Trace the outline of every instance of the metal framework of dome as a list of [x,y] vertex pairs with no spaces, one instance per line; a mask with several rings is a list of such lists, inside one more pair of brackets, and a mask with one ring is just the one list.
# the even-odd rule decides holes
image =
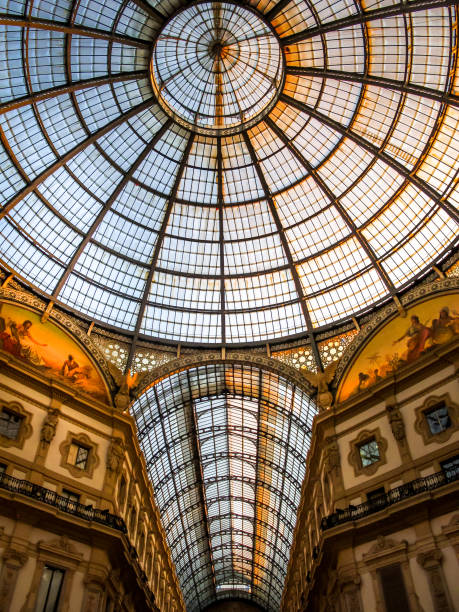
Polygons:
[[179,0],[2,0],[0,12],[0,149],[2,262],[40,292],[95,321],[138,338],[197,344],[245,344],[306,335],[360,313],[395,295],[441,258],[458,236],[458,167],[457,2],[447,1],[311,0],[183,3]]
[[[459,166],[458,3],[452,0],[270,0],[185,2],[181,0],[0,0],[0,203],[1,265],[52,301],[131,339],[128,369],[140,340],[197,345],[248,345],[307,337],[320,368],[316,336],[325,329],[364,313],[398,294],[444,258],[458,240]],[[176,373],[152,386],[134,405],[140,439],[189,610],[199,609],[216,598],[237,592],[275,611],[279,606],[315,407],[305,392],[281,377],[252,365],[209,364]]]

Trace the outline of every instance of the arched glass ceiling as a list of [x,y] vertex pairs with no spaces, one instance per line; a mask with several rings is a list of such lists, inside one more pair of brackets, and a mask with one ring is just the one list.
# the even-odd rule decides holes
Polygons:
[[216,599],[234,595],[253,599],[265,609],[275,611],[279,609],[305,468],[312,422],[316,407],[303,391],[278,375],[252,366],[218,364],[204,365],[174,374],[151,387],[133,406],[139,436],[170,548],[188,610],[199,610]]
[[[252,41],[237,39],[236,68],[229,79],[228,46],[220,32],[223,12],[229,37],[246,18],[236,15],[240,8],[231,2],[195,3],[196,20],[212,4],[213,18],[204,22],[212,42],[206,48],[207,81],[190,77],[198,52],[197,41],[163,44],[174,15],[188,3],[175,0],[0,0],[0,114],[1,230],[4,263],[46,295],[98,321],[119,328],[132,335],[177,342],[216,343],[250,343],[303,334],[350,317],[395,294],[445,254],[458,235],[458,154],[457,3],[452,1],[251,0],[249,12],[257,35]],[[174,111],[197,113],[183,126],[157,102],[151,75],[167,57],[166,75],[156,95],[172,95]],[[248,69],[258,76],[263,97],[256,103],[251,83],[243,80]],[[241,111],[236,133],[226,134],[232,105]],[[209,108],[215,134],[197,133]],[[182,83],[197,88],[209,83],[201,98]],[[245,122],[247,108],[258,121],[255,125]],[[275,89],[274,107],[262,105]],[[278,87],[277,66],[282,65],[282,91]],[[280,65],[275,55],[276,43],[283,52]],[[262,89],[273,73],[273,90]],[[173,72],[174,53],[180,74]],[[184,68],[183,55],[192,59]]]

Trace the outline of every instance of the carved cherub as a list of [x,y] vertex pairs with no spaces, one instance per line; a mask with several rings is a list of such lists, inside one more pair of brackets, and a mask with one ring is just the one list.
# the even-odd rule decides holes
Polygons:
[[333,400],[333,396],[329,390],[328,386],[334,376],[338,363],[338,359],[327,366],[323,372],[318,371],[316,374],[306,369],[301,370],[303,374],[310,384],[317,389],[318,403],[322,409],[328,409],[331,407]]
[[131,375],[130,370],[125,374],[116,366],[112,363],[108,362],[109,370],[118,388],[118,390],[114,398],[115,406],[121,411],[127,410],[131,399],[130,396],[130,390],[135,388],[138,382],[138,373]]

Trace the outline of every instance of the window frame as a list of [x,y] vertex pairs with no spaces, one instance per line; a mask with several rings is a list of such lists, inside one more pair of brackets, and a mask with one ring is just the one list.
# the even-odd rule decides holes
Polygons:
[[0,412],[6,412],[19,418],[20,420],[17,436],[13,438],[2,434],[0,430],[0,446],[7,447],[15,447],[22,449],[26,440],[32,435],[32,425],[31,427],[32,414],[23,408],[21,404],[17,402],[6,402],[2,401],[0,404]]
[[[349,464],[354,468],[354,474],[356,477],[362,475],[371,476],[383,465],[387,463],[386,453],[388,444],[386,439],[382,437],[379,426],[373,430],[363,430],[358,434],[356,438],[350,441],[350,451],[348,457]],[[372,462],[364,466],[361,458],[361,447],[370,442],[373,441],[378,445],[379,459]]]
[[[415,429],[417,433],[421,435],[425,445],[433,443],[441,444],[449,440],[454,433],[459,430],[459,405],[452,401],[448,392],[439,396],[431,396],[426,399],[422,405],[417,407],[415,411],[416,418],[415,423]],[[433,433],[428,422],[427,415],[443,402],[448,412],[450,425],[441,431]]]
[[[92,478],[95,469],[100,462],[99,458],[97,454],[98,445],[94,442],[84,433],[75,434],[75,433],[69,431],[65,440],[60,445],[59,449],[61,456],[60,466],[65,467],[75,478],[87,477]],[[88,454],[84,469],[79,467],[69,459],[72,446],[77,446],[88,450]]]

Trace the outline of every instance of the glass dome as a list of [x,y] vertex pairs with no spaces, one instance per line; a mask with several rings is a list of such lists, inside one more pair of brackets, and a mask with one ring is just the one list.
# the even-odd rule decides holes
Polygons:
[[47,297],[93,320],[138,338],[197,344],[248,344],[305,335],[356,315],[395,295],[443,258],[458,236],[458,148],[457,7],[451,2],[319,0],[184,3],[177,0],[0,0],[0,119],[2,264]]

